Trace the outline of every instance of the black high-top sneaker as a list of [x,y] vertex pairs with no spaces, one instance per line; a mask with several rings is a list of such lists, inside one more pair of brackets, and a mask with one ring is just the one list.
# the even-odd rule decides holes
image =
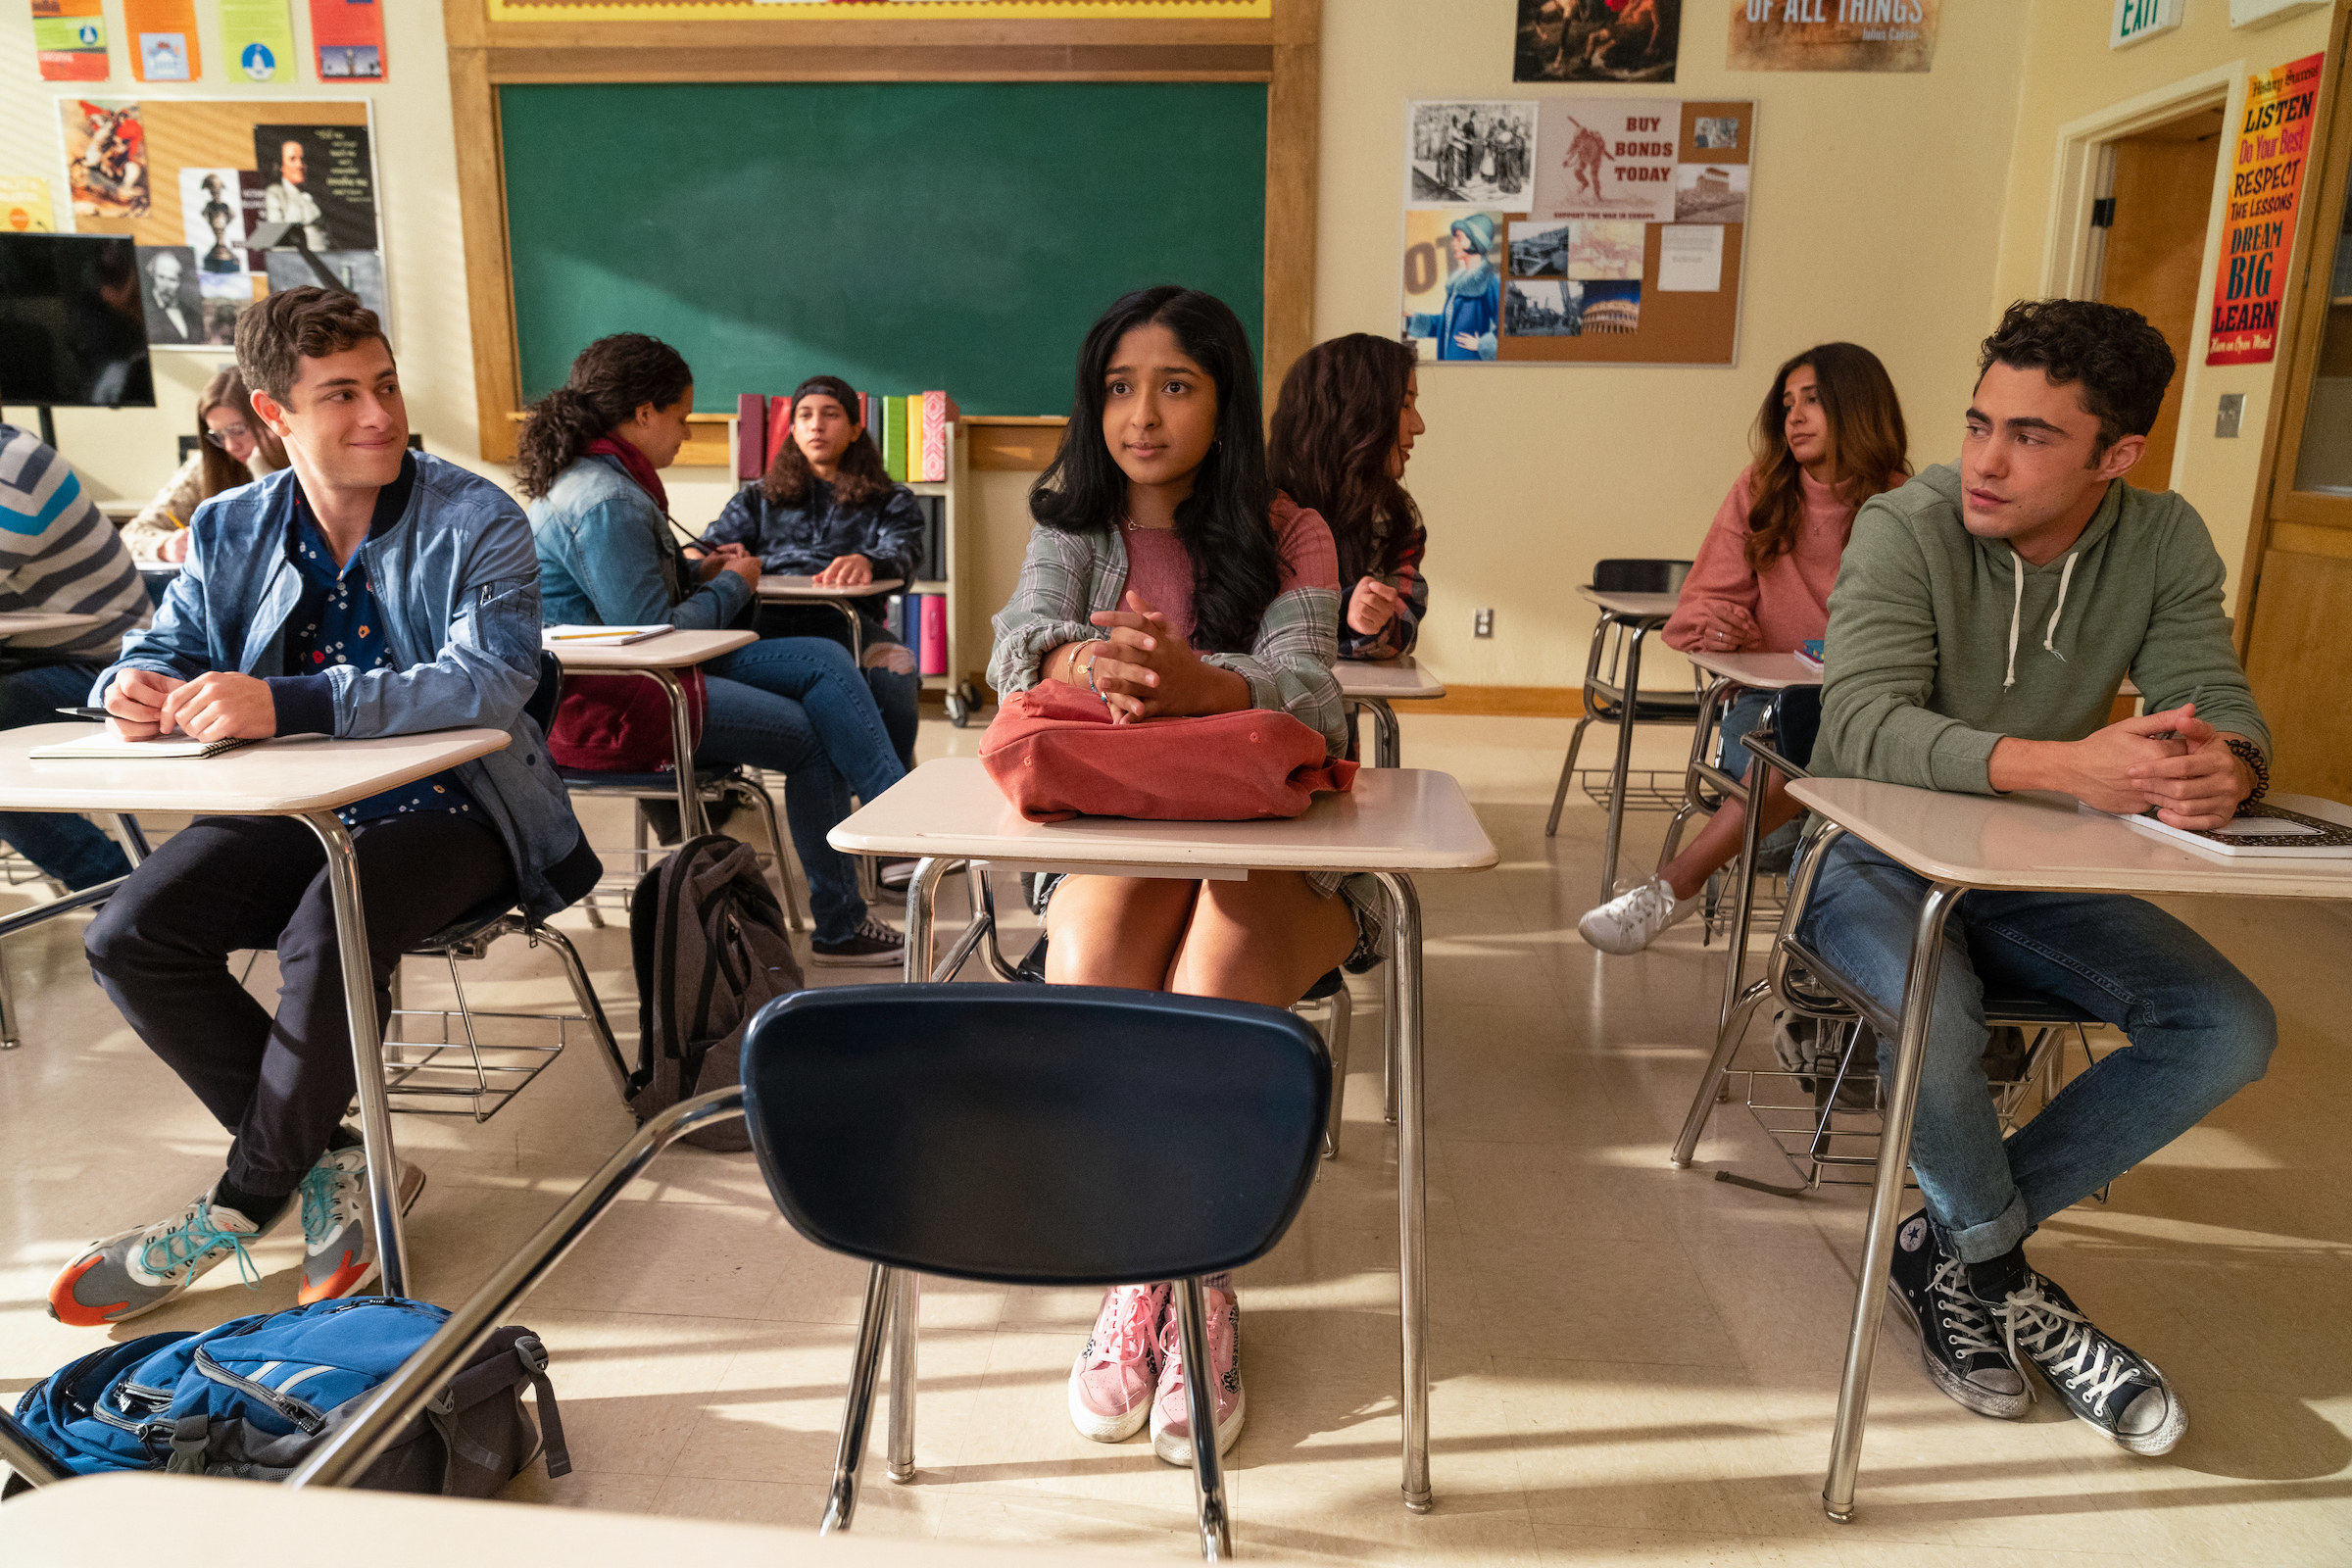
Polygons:
[[2129,1451],[2151,1456],[2169,1452],[2183,1437],[2187,1422],[2184,1406],[2156,1365],[2096,1329],[2056,1283],[2029,1269],[2025,1282],[1994,1310],[2006,1342],[2023,1359],[2031,1361],[2075,1415]]
[[2012,1350],[2004,1344],[1994,1312],[1968,1293],[1965,1265],[1942,1250],[1923,1210],[1907,1218],[1899,1228],[1888,1282],[1889,1295],[1918,1330],[1924,1366],[1935,1384],[1955,1401],[1980,1414],[2004,1419],[2020,1419],[2032,1405],[2031,1391]]

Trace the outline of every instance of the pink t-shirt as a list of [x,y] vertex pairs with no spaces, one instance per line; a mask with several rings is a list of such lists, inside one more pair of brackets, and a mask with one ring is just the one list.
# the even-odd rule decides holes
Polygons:
[[[1173,528],[1124,531],[1128,562],[1127,591],[1138,593],[1148,605],[1167,615],[1171,629],[1190,642],[1197,626],[1193,602],[1194,577],[1190,558]],[[1334,587],[1337,582],[1337,552],[1327,524],[1317,512],[1299,507],[1278,492],[1269,514],[1281,562],[1277,594],[1304,587]]]
[[1838,487],[1821,483],[1800,472],[1804,509],[1792,551],[1776,557],[1759,572],[1750,570],[1743,553],[1753,496],[1751,468],[1742,471],[1722,504],[1682,587],[1678,609],[1663,629],[1663,641],[1680,652],[1695,649],[1700,634],[1699,608],[1708,603],[1737,605],[1751,613],[1761,634],[1760,652],[1793,652],[1802,642],[1826,636],[1829,596],[1859,506],[1843,500]]

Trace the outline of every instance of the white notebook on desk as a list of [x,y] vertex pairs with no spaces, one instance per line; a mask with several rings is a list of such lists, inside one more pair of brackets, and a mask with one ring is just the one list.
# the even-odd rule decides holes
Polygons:
[[[2352,828],[2268,803],[2254,802],[2241,807],[2239,814],[2219,830],[2195,830],[2173,827],[2150,815],[2122,815],[2118,818],[2138,831],[2199,853],[2230,858],[2352,858]],[[2082,811],[2109,816],[2089,807],[2082,806]]]
[[614,647],[635,644],[662,635],[674,629],[670,623],[626,625],[557,625],[543,628],[543,647],[551,651],[566,647]]
[[251,739],[196,740],[179,734],[136,740],[122,738],[110,727],[99,727],[87,738],[31,749],[26,755],[33,760],[180,760],[208,758],[257,743]]

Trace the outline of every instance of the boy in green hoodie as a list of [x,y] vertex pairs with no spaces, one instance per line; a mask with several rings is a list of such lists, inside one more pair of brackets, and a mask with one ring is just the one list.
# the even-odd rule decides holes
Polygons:
[[[2080,300],[2016,303],[1984,346],[1959,466],[1935,467],[1862,507],[1832,596],[1823,717],[1812,771],[1970,794],[2051,789],[2111,812],[2147,810],[2181,827],[2217,827],[2266,785],[2269,734],[2235,658],[2221,604],[2225,569],[2198,515],[2180,495],[2132,489],[2123,477],[2140,456],[2175,364],[2161,336],[2137,312]],[[2256,987],[2189,927],[2142,901],[2123,896],[1970,891],[1951,913],[1923,1064],[1911,1157],[1926,1204],[1900,1227],[1888,1290],[1919,1329],[1927,1370],[1944,1393],[1978,1413],[2018,1419],[2031,1403],[2021,1352],[2080,1418],[2133,1452],[2166,1453],[2186,1429],[2183,1404],[2154,1364],[2098,1331],[2058,1286],[2027,1264],[2022,1244],[2034,1227],[2168,1144],[2263,1071],[2276,1042],[2276,1014]],[[1849,835],[1827,849],[1801,933],[1815,953],[1889,1011],[1899,1011],[1912,934],[1928,884]],[[1982,1072],[1985,990],[2058,997],[2130,1036],[2005,1142]],[[2112,698],[2128,672],[2147,697],[2146,715],[2107,724]],[[1882,1071],[1892,1073],[1892,1042],[1881,1041]]]

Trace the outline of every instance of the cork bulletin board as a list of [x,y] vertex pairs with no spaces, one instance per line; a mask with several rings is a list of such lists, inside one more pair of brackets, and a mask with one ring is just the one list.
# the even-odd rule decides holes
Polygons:
[[1532,100],[1419,102],[1408,105],[1402,332],[1425,364],[1735,365],[1737,357],[1756,113],[1753,102],[1578,97]]

